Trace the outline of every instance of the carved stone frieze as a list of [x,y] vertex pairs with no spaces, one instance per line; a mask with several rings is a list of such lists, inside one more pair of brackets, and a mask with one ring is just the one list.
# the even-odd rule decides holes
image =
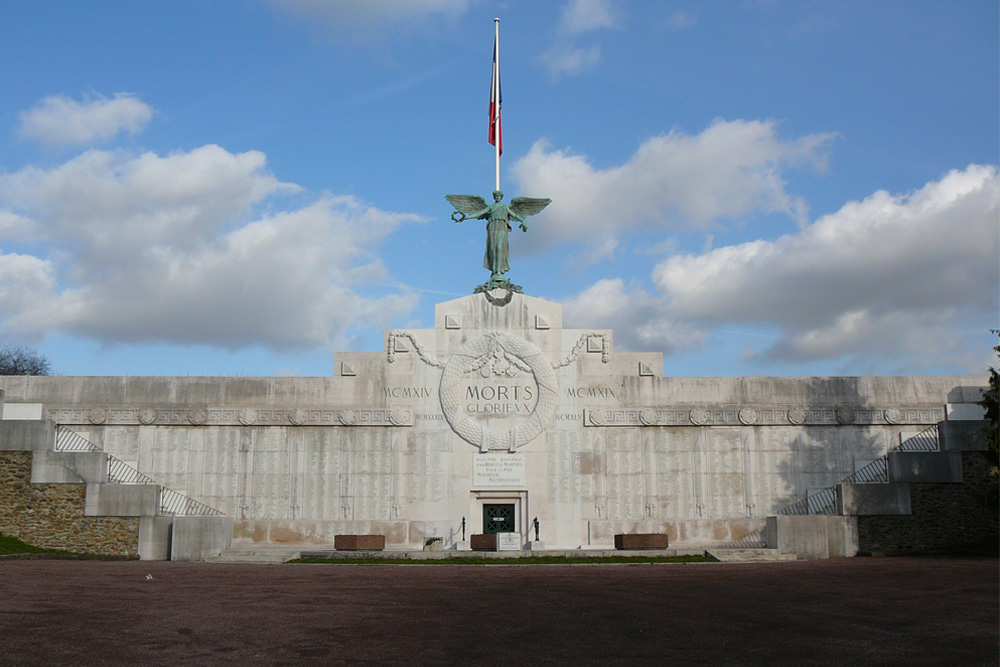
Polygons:
[[707,405],[703,407],[687,408],[638,407],[590,409],[585,410],[584,425],[589,427],[602,426],[771,426],[784,425],[917,424],[934,424],[944,419],[944,409],[932,407],[909,408],[905,407],[881,408],[848,408],[841,406],[815,407],[793,406],[788,408],[771,406],[748,407]]
[[[164,409],[125,407],[91,408],[87,409],[51,407],[45,410],[45,417],[61,424],[152,425],[193,426],[369,426],[413,426],[413,413],[407,409],[371,409],[358,407],[321,409],[295,408],[284,409],[222,408]],[[354,420],[347,425],[340,419],[343,412],[354,413]],[[104,418],[99,422],[91,421],[102,414]]]

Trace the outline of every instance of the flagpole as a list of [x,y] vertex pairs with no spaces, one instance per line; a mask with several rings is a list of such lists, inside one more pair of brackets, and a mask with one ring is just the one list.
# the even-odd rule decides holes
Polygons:
[[494,115],[493,120],[495,136],[494,146],[495,148],[495,190],[500,192],[500,167],[501,129],[499,123],[500,112],[499,65],[499,18],[494,18],[495,26],[495,64],[493,74],[493,86],[497,93],[498,98],[494,107]]

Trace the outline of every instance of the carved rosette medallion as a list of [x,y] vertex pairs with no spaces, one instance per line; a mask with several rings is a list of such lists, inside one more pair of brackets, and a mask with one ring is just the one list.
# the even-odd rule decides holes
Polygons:
[[144,408],[139,411],[138,415],[138,419],[142,424],[147,425],[151,424],[155,421],[157,416],[157,412],[153,409],[149,408]]
[[707,411],[701,408],[696,408],[690,412],[690,420],[692,424],[699,426],[704,425],[708,420],[710,415]]
[[841,424],[852,424],[855,420],[855,413],[851,408],[843,407],[838,407],[835,412],[837,421]]
[[787,414],[787,418],[790,423],[794,425],[800,425],[804,423],[807,417],[805,410],[799,407],[792,407]]
[[738,418],[741,423],[745,425],[751,425],[756,423],[758,419],[758,415],[757,410],[750,408],[742,408],[738,414]]
[[885,410],[884,415],[885,420],[890,424],[899,424],[904,418],[904,412],[898,408],[889,408]]
[[389,415],[389,419],[390,423],[397,426],[404,425],[409,422],[409,415],[406,411],[399,409],[392,409]]
[[338,420],[341,424],[346,425],[352,425],[356,423],[358,418],[357,414],[354,410],[347,409],[339,412],[338,416]]
[[95,408],[88,411],[87,416],[88,421],[92,424],[103,424],[107,419],[107,411],[100,408]]
[[649,408],[644,408],[639,414],[639,419],[642,424],[649,426],[657,424],[659,420],[656,411]]
[[187,418],[190,424],[195,425],[202,425],[206,423],[208,418],[207,410],[200,408],[189,410]]
[[588,410],[588,418],[591,424],[598,426],[605,425],[607,418],[605,411],[600,409],[596,409],[594,410]]
[[[463,439],[483,451],[496,450],[512,451],[531,441],[545,430],[552,421],[558,402],[558,382],[552,363],[538,347],[523,338],[500,331],[489,331],[461,346],[445,364],[440,383],[439,394],[443,413],[453,431]],[[512,401],[498,406],[510,405],[519,409],[498,418],[497,414],[472,414],[468,409],[470,392],[488,389],[490,396],[499,395],[498,389],[486,382],[504,383],[509,381],[524,383],[520,386],[526,399],[529,389],[534,405],[530,407],[513,396],[513,391],[503,399]],[[491,420],[509,426],[505,428],[492,427]],[[477,388],[472,382],[480,382],[482,387]]]
[[238,420],[241,424],[246,426],[255,423],[257,420],[258,415],[257,411],[249,408],[242,408],[238,414]]
[[303,425],[307,420],[308,416],[306,412],[301,409],[297,408],[287,414],[287,418],[290,424],[297,426]]

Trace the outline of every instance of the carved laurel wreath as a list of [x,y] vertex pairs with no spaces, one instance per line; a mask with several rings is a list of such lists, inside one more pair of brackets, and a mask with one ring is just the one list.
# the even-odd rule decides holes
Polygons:
[[[442,376],[439,391],[443,414],[456,434],[483,451],[494,449],[514,450],[532,440],[544,431],[551,421],[558,403],[558,382],[552,364],[539,348],[526,340],[503,332],[492,331],[466,343],[454,353],[445,366]],[[514,427],[501,431],[487,429],[461,408],[463,381],[468,373],[484,367],[488,363],[493,363],[492,372],[507,375],[510,368],[518,368],[531,373],[538,388],[538,395],[535,408],[530,415]],[[509,365],[500,365],[500,359]]]

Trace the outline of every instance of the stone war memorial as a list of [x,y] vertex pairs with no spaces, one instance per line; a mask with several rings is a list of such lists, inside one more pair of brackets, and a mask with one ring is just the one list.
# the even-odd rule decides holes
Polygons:
[[1,377],[0,531],[40,546],[153,559],[200,560],[283,549],[289,552],[343,549],[462,552],[472,549],[523,551],[764,548],[801,557],[851,556],[861,552],[928,549],[975,542],[996,534],[996,519],[974,498],[990,479],[983,456],[981,377],[668,377],[661,352],[618,351],[613,329],[564,328],[562,308],[511,282],[508,232],[534,214],[543,226],[547,199],[516,197],[504,205],[498,171],[491,205],[477,195],[447,195],[455,222],[485,220],[487,281],[468,296],[436,304],[433,328],[386,330],[380,351],[336,353],[332,377]]

